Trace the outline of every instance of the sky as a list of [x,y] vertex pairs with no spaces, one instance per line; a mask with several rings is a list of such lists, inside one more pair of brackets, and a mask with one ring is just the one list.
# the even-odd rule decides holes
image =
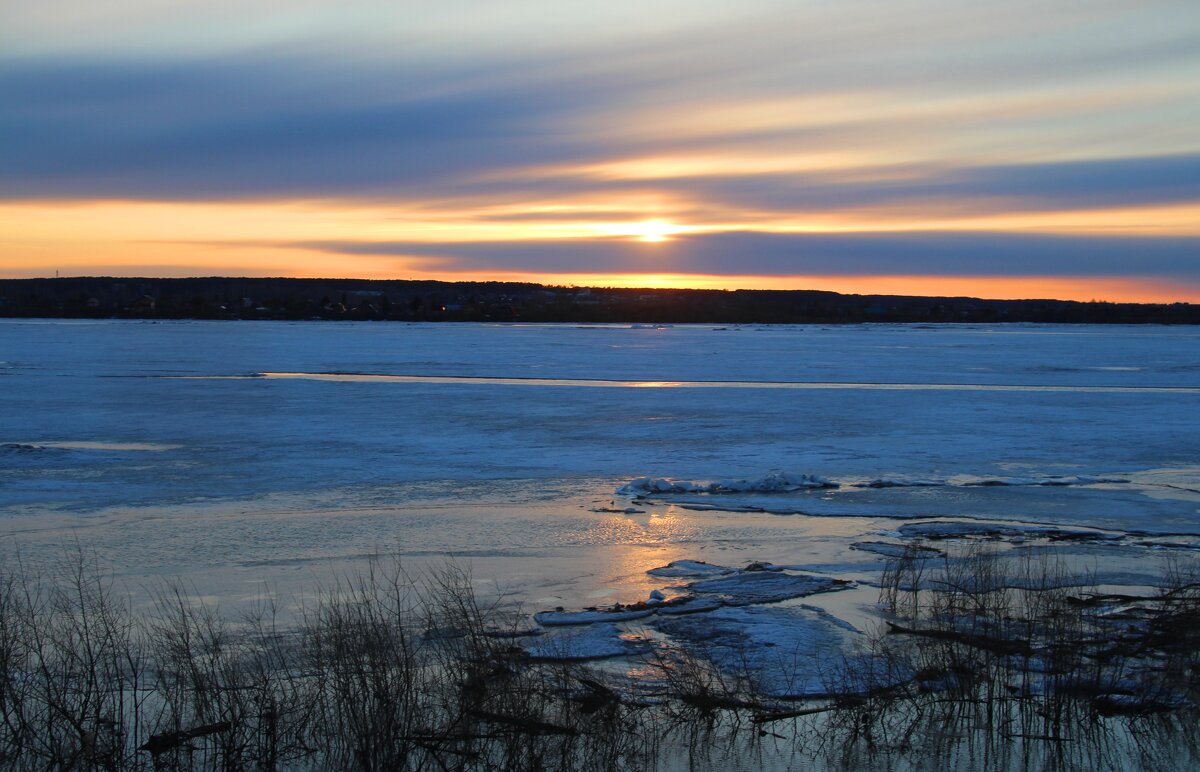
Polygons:
[[828,289],[842,292],[1200,302],[1200,1],[1074,0],[739,0],[475,1],[321,0],[0,0],[0,276],[268,276],[525,280],[576,285]]

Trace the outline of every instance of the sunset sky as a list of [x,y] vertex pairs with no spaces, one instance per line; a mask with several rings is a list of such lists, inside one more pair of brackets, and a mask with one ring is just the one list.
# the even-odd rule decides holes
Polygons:
[[1200,302],[1200,1],[929,1],[614,0],[598,3],[510,0],[433,2],[276,0],[0,0],[0,277],[96,275],[521,279],[563,284],[831,289],[852,292]]

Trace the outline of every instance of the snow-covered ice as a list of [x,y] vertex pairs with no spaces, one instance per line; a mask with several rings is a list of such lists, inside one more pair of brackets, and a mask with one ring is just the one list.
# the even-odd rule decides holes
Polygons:
[[[1105,583],[1146,582],[1161,555],[1200,548],[1200,331],[1191,328],[1024,325],[676,327],[350,323],[261,323],[1,320],[0,342],[0,548],[34,568],[49,568],[70,543],[91,551],[133,592],[165,577],[181,577],[208,600],[232,608],[277,596],[292,610],[319,584],[361,569],[375,553],[395,553],[412,569],[465,563],[480,594],[519,600],[551,630],[526,645],[537,648],[556,640],[580,656],[621,656],[637,644],[621,637],[642,624],[693,630],[706,619],[767,629],[789,629],[802,640],[851,634],[815,612],[792,609],[796,599],[816,593],[823,607],[860,594],[905,542],[938,538],[1054,548],[1105,570],[1091,576]],[[616,600],[646,599],[642,608],[611,611]],[[744,571],[754,561],[773,570]]]

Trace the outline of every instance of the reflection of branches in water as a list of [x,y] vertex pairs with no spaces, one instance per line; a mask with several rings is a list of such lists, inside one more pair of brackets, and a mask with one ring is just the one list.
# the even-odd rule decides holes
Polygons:
[[1023,767],[1116,769],[1130,767],[1175,767],[1197,759],[1196,711],[1197,667],[1200,662],[1200,591],[1195,567],[1169,562],[1161,587],[1146,596],[1115,596],[1072,589],[1066,564],[1054,558],[1035,559],[1028,553],[1003,555],[976,547],[932,565],[927,552],[912,549],[886,567],[880,600],[892,617],[870,647],[891,673],[909,672],[901,688],[877,681],[877,689],[827,715],[823,728],[850,762],[898,754],[986,768]]

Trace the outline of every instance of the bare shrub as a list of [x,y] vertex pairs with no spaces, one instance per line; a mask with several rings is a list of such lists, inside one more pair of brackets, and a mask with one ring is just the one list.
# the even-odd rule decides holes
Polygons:
[[840,751],[852,754],[911,754],[923,758],[991,759],[985,766],[1025,765],[1051,769],[1120,767],[1153,758],[1159,766],[1181,754],[1193,764],[1196,711],[1200,594],[1193,563],[1168,562],[1158,592],[1137,596],[1114,596],[1087,589],[1061,557],[1024,550],[1003,550],[972,545],[923,569],[908,551],[885,570],[879,601],[890,616],[869,647],[893,674],[909,673],[893,687],[842,702],[824,725]]
[[0,765],[16,768],[79,768],[116,769],[128,766],[135,755],[134,742],[140,730],[147,664],[134,618],[114,595],[111,585],[102,578],[93,558],[78,550],[61,565],[56,582],[24,573],[20,558],[16,558],[17,572],[0,572]]
[[1193,562],[1170,561],[1160,586],[1142,595],[1114,595],[1081,588],[1062,560],[1028,551],[969,548],[935,559],[927,549],[907,552],[886,569],[879,599],[887,622],[838,663],[827,662],[826,695],[802,701],[784,701],[758,683],[749,653],[740,669],[727,650],[706,657],[702,642],[680,649],[658,639],[643,663],[649,683],[635,684],[620,674],[578,663],[531,661],[518,643],[526,617],[502,597],[482,604],[466,571],[452,565],[414,579],[393,559],[374,559],[361,574],[336,580],[302,607],[298,623],[280,627],[274,602],[267,599],[239,619],[229,619],[178,584],[162,588],[150,613],[134,614],[88,554],[78,550],[49,575],[37,575],[15,560],[0,572],[0,767],[7,769],[293,769],[420,770],[650,769],[681,751],[691,767],[710,768],[761,756],[772,742],[783,759],[805,752],[851,767],[897,759],[1054,769],[1178,766],[1195,762],[1200,635],[1200,577]]

